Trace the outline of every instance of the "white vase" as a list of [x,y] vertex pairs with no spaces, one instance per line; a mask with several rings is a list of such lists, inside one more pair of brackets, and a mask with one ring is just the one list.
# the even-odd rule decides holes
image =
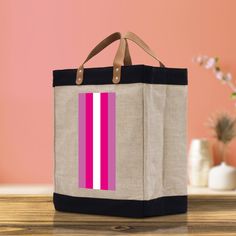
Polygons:
[[208,177],[209,171],[212,166],[213,163],[211,150],[209,141],[205,139],[193,139],[191,143],[189,154],[188,163],[188,169],[189,179],[190,185],[199,187],[203,187],[208,185]]
[[224,162],[221,163],[221,164],[212,168],[211,169],[209,173],[209,180],[208,182],[209,188],[216,190],[234,190],[236,187],[236,168],[233,167],[228,165]]

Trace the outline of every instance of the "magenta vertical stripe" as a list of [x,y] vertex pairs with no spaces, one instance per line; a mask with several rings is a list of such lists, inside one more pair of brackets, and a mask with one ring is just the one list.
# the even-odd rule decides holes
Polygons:
[[[105,190],[116,190],[116,94],[112,92],[105,92],[100,94],[100,123],[100,163],[100,168],[101,174],[100,178],[101,184],[100,189]],[[79,93],[78,98],[78,152],[78,167],[79,177],[78,184],[80,188],[86,188],[93,189],[93,122],[94,117],[93,110],[93,93]]]
[[116,103],[115,105],[116,100],[115,93],[109,93],[108,96],[108,158],[109,156],[108,163],[108,189],[111,190],[115,190],[116,174],[116,165],[115,167],[116,161],[116,152],[115,148],[116,134],[116,130],[115,123],[116,123],[115,119],[116,115],[115,116],[115,111]]
[[86,93],[86,188],[93,188],[93,93]]
[[107,190],[108,188],[108,93],[101,93],[101,189],[103,190]]
[[79,187],[81,188],[85,188],[85,175],[86,153],[86,148],[85,144],[86,134],[85,125],[86,127],[85,106],[85,95],[86,94],[82,93],[78,95],[78,138],[78,150],[79,148],[78,155],[78,160],[79,180]]

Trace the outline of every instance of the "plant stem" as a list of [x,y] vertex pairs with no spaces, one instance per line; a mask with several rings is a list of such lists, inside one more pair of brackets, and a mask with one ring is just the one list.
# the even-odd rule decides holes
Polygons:
[[227,148],[226,144],[225,144],[222,142],[221,141],[219,146],[220,146],[219,150],[220,148],[220,154],[221,162],[225,162],[226,164],[226,146]]
[[233,85],[232,81],[226,81],[227,85],[231,88],[233,92],[236,92],[236,88],[234,84]]

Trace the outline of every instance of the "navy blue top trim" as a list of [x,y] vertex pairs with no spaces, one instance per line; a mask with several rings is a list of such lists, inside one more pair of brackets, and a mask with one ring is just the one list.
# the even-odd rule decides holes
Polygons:
[[[188,85],[187,73],[187,69],[154,67],[145,65],[134,65],[130,66],[121,66],[121,77],[120,84],[137,83],[162,84],[184,85]],[[84,68],[84,74],[83,85],[93,85],[112,84],[113,67],[101,67],[99,68]],[[53,70],[53,87],[58,86],[72,85],[76,85],[75,80],[76,82],[76,73],[77,69],[66,69],[62,70]]]

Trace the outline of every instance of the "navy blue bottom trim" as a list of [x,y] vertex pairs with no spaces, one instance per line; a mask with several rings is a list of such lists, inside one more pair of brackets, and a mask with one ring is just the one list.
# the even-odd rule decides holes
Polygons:
[[141,201],[143,200],[120,200],[108,199],[94,198],[76,197],[70,196],[54,193],[53,198],[54,205],[56,210],[60,211],[69,212],[104,215],[117,216],[131,217],[138,218],[174,214],[187,213],[187,196],[171,196],[161,197],[156,199]]

